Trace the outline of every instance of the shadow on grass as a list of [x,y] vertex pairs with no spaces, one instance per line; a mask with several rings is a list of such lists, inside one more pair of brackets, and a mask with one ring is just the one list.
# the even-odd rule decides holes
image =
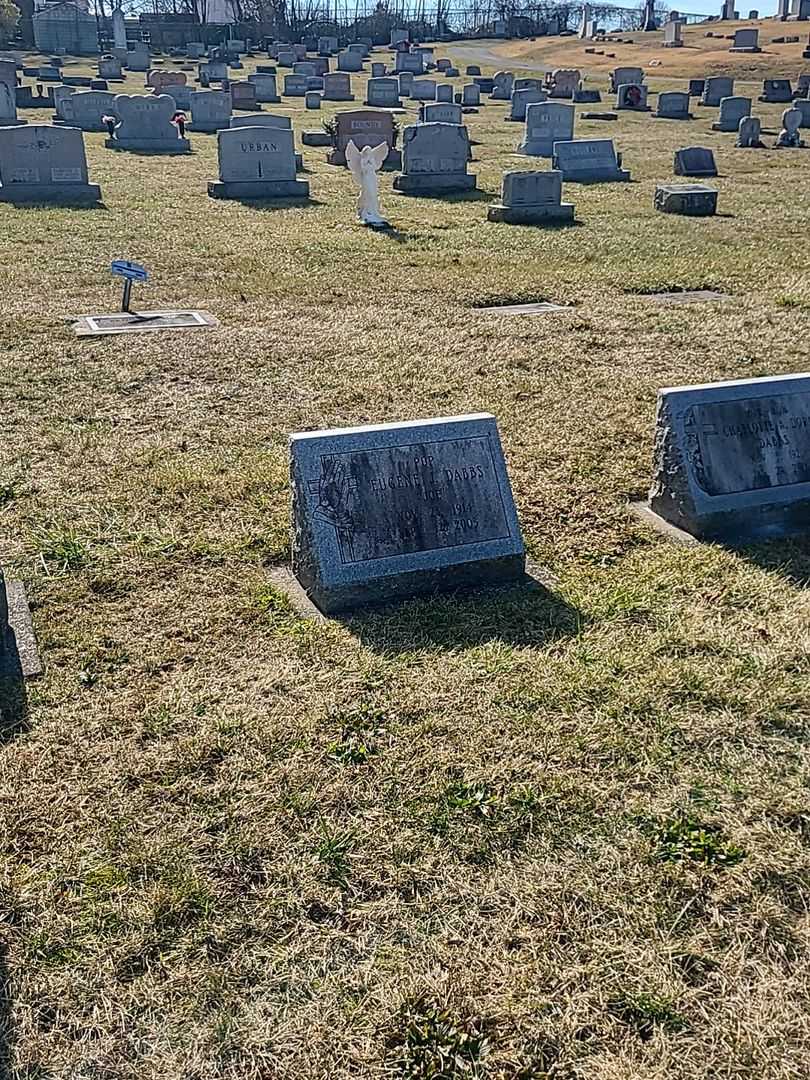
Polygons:
[[7,946],[0,940],[0,1080],[12,1080],[12,1058],[13,1038],[11,985],[7,962]]
[[244,206],[255,210],[269,212],[295,208],[304,210],[311,209],[324,205],[322,201],[310,198],[305,199],[295,198],[266,200],[243,198],[230,198],[217,201],[228,202],[237,202]]
[[416,599],[359,614],[345,615],[341,621],[365,645],[380,653],[405,652],[423,649],[446,650],[472,647],[495,641],[518,647],[544,647],[562,638],[577,636],[584,620],[581,613],[534,578],[527,575],[515,584],[444,593],[433,597]]
[[28,702],[22,663],[14,631],[8,624],[8,599],[4,577],[0,573],[0,747],[17,736],[29,731],[28,712]]
[[765,570],[778,573],[792,583],[803,588],[810,588],[810,535],[801,535],[737,549],[738,554],[747,561]]

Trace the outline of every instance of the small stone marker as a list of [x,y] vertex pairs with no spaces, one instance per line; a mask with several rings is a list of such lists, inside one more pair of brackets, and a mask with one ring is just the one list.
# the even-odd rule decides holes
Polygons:
[[21,684],[24,679],[40,675],[43,669],[39,655],[29,607],[23,582],[6,579],[0,566],[0,733],[7,733],[20,723],[25,699]]
[[101,195],[99,185],[89,184],[83,136],[79,129],[41,125],[0,127],[0,202],[19,203],[92,203],[100,201]]
[[453,103],[453,87],[449,84],[437,84],[435,95],[436,102]]
[[792,108],[800,112],[802,117],[800,128],[810,128],[810,100],[800,98],[793,101]]
[[417,80],[415,79],[411,86],[410,95],[413,100],[420,101],[436,101],[436,82],[433,80],[421,79]]
[[734,79],[725,77],[710,77],[704,80],[704,89],[700,104],[705,106],[716,107],[720,105],[721,100],[725,97],[729,97],[733,96]]
[[248,82],[254,87],[255,97],[255,101],[260,104],[269,103],[275,104],[280,103],[281,99],[278,93],[275,74],[259,73],[248,75]]
[[255,84],[245,81],[231,81],[229,87],[232,104],[232,108],[247,111],[259,110],[261,106],[257,103]]
[[562,186],[562,174],[554,171],[510,171],[503,174],[502,202],[488,207],[487,221],[514,224],[541,225],[574,221],[574,204],[561,202]]
[[687,120],[692,118],[690,111],[690,97],[688,93],[682,92],[661,92],[658,97],[657,108],[653,115],[657,118],[681,120]]
[[401,163],[401,153],[394,148],[394,124],[390,112],[366,110],[356,110],[337,114],[337,123],[336,146],[327,156],[327,164],[346,166],[346,149],[350,141],[360,150],[367,146],[375,147],[384,142],[390,147],[384,166],[397,169]]
[[610,90],[616,94],[621,85],[642,84],[644,79],[644,75],[643,68],[639,67],[622,66],[614,69],[610,74]]
[[292,572],[311,600],[326,614],[412,596],[460,587],[521,580],[525,571],[525,554],[495,418],[488,414],[294,434],[290,438],[292,490]]
[[455,124],[461,124],[463,119],[461,106],[453,103],[434,103],[424,104],[421,109],[420,118],[420,122],[435,122]]
[[395,78],[369,78],[367,85],[367,95],[365,103],[368,107],[397,109],[401,108],[399,81]]
[[763,144],[761,141],[761,122],[759,118],[749,116],[742,119],[739,125],[737,138],[734,144],[739,148],[762,148]]
[[694,146],[675,150],[673,171],[675,175],[697,177],[717,177],[717,169],[712,149]]
[[191,96],[191,122],[188,129],[194,132],[214,133],[221,129],[229,126],[232,113],[232,105],[231,96],[228,91],[214,91],[208,90],[195,92]]
[[337,59],[337,70],[341,72],[349,72],[354,73],[363,71],[363,57],[360,53],[346,50],[339,53]]
[[111,56],[102,56],[98,62],[98,67],[99,77],[110,82],[116,82],[123,81],[122,63],[118,58]]
[[692,216],[712,216],[716,213],[717,205],[718,191],[708,186],[696,184],[666,184],[657,186],[654,198],[654,208],[660,212]]
[[752,99],[738,96],[733,96],[721,99],[718,120],[712,124],[712,130],[726,132],[736,132],[742,119],[751,115]]
[[110,149],[169,154],[181,154],[190,152],[189,139],[180,137],[178,128],[171,122],[176,109],[174,99],[167,95],[143,96],[116,95],[114,101],[113,113],[119,118],[113,137],[105,139],[105,146]]
[[558,102],[544,102],[527,105],[524,137],[518,148],[519,152],[526,155],[551,158],[554,143],[573,139],[575,112],[574,106]]
[[675,48],[682,47],[684,43],[681,36],[682,30],[682,23],[679,21],[668,21],[664,26],[664,48]]
[[491,100],[497,100],[510,101],[514,82],[514,76],[511,72],[501,71],[495,74],[492,79],[492,89],[489,95]]
[[532,87],[513,90],[510,112],[505,119],[511,121],[525,122],[527,107],[532,104],[547,102],[547,94],[542,90]]
[[321,108],[321,94],[316,91],[308,91],[305,97],[305,107],[309,110],[316,110]]
[[758,44],[758,29],[752,29],[748,28],[735,31],[733,44],[729,51],[733,53],[760,53],[761,49]]
[[395,73],[410,73],[420,75],[424,73],[424,63],[421,53],[414,53],[398,52],[396,57],[395,68]]
[[218,136],[219,182],[208,182],[209,197],[223,199],[306,199],[310,195],[308,182],[296,180],[296,164],[292,129],[288,128],[262,126],[258,127],[242,127],[220,130]]
[[476,186],[476,177],[467,172],[470,149],[467,129],[462,125],[435,123],[426,123],[405,127],[403,135],[403,173],[394,179],[394,190],[404,194],[433,196],[473,190]]
[[660,390],[658,394],[654,477],[649,496],[649,509],[659,518],[699,538],[738,543],[774,538],[810,528],[810,377],[806,375],[787,375]]
[[637,83],[623,84],[618,87],[615,106],[616,110],[648,111],[649,107],[647,104],[648,88],[645,84]]
[[790,103],[793,99],[793,92],[790,80],[786,79],[765,79],[763,85],[763,91],[758,100],[765,103]]
[[69,96],[68,117],[70,125],[80,128],[83,132],[105,132],[107,128],[102,119],[105,115],[117,116],[115,103],[118,96],[112,92],[87,90],[75,92]]
[[323,75],[323,90],[322,97],[324,101],[354,102],[354,96],[351,91],[351,80],[348,74],[341,72],[333,72]]
[[307,91],[307,86],[308,76],[297,74],[289,74],[284,76],[284,86],[283,95],[286,97],[304,97]]
[[551,74],[551,83],[549,92],[549,96],[553,98],[566,98],[571,99],[574,92],[578,89],[581,79],[581,73],[579,69],[554,69]]
[[688,92],[690,97],[700,97],[703,95],[705,87],[705,79],[689,79],[689,88]]
[[414,79],[413,73],[403,72],[397,76],[399,85],[400,95],[409,99]]
[[468,84],[462,87],[461,96],[461,103],[463,108],[478,108],[480,105],[480,87],[475,84]]
[[775,148],[803,148],[804,144],[799,135],[799,130],[802,125],[804,113],[795,107],[782,112],[782,128],[775,144]]
[[150,67],[150,55],[148,47],[144,45],[140,45],[136,43],[131,49],[127,51],[125,65],[129,71],[136,72],[147,72]]
[[564,182],[599,182],[630,181],[630,173],[622,168],[611,139],[601,140],[578,140],[555,142],[552,157],[552,168],[561,170]]

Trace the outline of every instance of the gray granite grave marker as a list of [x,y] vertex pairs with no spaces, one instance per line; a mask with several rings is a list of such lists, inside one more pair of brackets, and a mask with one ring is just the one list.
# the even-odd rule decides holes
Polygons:
[[119,120],[112,137],[105,140],[105,146],[110,149],[169,154],[181,154],[190,152],[190,141],[186,138],[181,138],[177,126],[171,122],[176,109],[174,99],[168,95],[150,96],[115,95],[113,112]]
[[673,171],[675,175],[681,176],[704,177],[712,177],[717,176],[717,169],[712,149],[694,146],[675,150]]
[[558,102],[543,102],[527,105],[524,137],[518,148],[520,152],[529,156],[552,157],[554,142],[573,139],[575,111],[574,106]]
[[718,193],[716,189],[704,185],[694,184],[665,184],[657,186],[654,198],[654,208],[660,212],[701,217],[712,216],[716,213]]
[[0,201],[14,203],[98,202],[101,197],[99,185],[89,184],[83,135],[79,128],[38,125],[0,127]]
[[296,164],[292,132],[291,128],[261,126],[257,127],[242,126],[218,131],[219,182],[209,182],[208,193],[210,197],[228,199],[268,199],[307,198],[309,194],[308,182],[296,180]]
[[659,390],[657,409],[654,478],[649,497],[649,509],[667,522],[699,538],[739,542],[771,538],[810,528],[810,375],[787,375]]
[[738,130],[740,121],[746,117],[750,116],[752,104],[751,99],[739,96],[734,96],[721,99],[718,120],[712,124],[712,129],[716,131],[729,132],[734,132]]
[[574,221],[574,204],[561,202],[562,188],[562,174],[555,171],[510,171],[503,174],[502,200],[500,204],[494,204],[489,207],[487,216],[489,221],[516,224],[539,225]]
[[608,139],[592,139],[555,142],[552,157],[552,168],[561,170],[565,182],[601,182],[630,181],[630,172],[621,168],[612,140]]
[[229,126],[232,113],[232,105],[231,96],[228,91],[213,91],[209,90],[196,92],[191,94],[191,122],[188,129],[194,132],[201,132],[212,133]]
[[403,173],[394,180],[394,190],[404,194],[439,196],[443,194],[473,190],[476,186],[476,177],[466,171],[470,150],[467,128],[462,125],[435,123],[427,123],[406,127],[403,134]]
[[290,437],[292,504],[292,572],[313,602],[327,614],[438,590],[519,580],[525,572],[525,553],[494,416],[478,415],[295,434]]

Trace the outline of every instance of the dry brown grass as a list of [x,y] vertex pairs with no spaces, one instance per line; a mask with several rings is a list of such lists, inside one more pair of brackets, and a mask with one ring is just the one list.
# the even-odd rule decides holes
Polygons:
[[[618,65],[645,67],[649,74],[675,78],[698,78],[707,75],[727,75],[743,80],[772,77],[796,78],[797,73],[810,71],[810,61],[801,59],[808,42],[807,24],[781,23],[769,19],[734,22],[719,21],[683,27],[682,35],[684,46],[677,49],[664,49],[664,31],[646,33],[630,32],[612,34],[605,42],[582,41],[577,37],[536,38],[532,40],[487,42],[486,47],[503,59],[505,65],[518,66],[521,62],[556,67],[577,67],[588,75],[604,76]],[[760,54],[729,53],[733,42],[727,38],[740,28],[755,28],[759,30]],[[799,36],[799,43],[775,44],[774,37]]]
[[[105,211],[0,209],[0,283],[2,287],[0,492],[1,562],[26,580],[47,672],[30,691],[26,730],[7,731],[0,752],[0,962],[9,979],[0,999],[0,1070],[15,1080],[416,1077],[493,1080],[741,1080],[799,1080],[809,1074],[807,737],[810,551],[805,540],[742,552],[668,546],[630,516],[625,503],[648,483],[655,391],[661,385],[801,370],[807,363],[806,154],[732,150],[704,109],[691,125],[625,115],[607,130],[582,123],[576,133],[614,136],[637,183],[566,189],[581,225],[553,232],[487,224],[484,200],[410,201],[382,191],[397,236],[374,235],[354,225],[350,177],[304,148],[315,203],[303,209],[263,209],[208,200],[204,182],[215,175],[215,140],[196,136],[192,158],[166,160],[105,152],[100,135],[86,137],[92,177],[104,187]],[[319,626],[299,620],[269,584],[268,569],[287,557],[286,433],[298,429],[484,410],[497,413],[528,547],[560,580],[549,597],[506,593],[432,600]],[[76,342],[65,316],[115,306],[107,265],[115,255],[144,260],[155,276],[138,303],[206,306],[223,322],[217,332]],[[654,215],[653,181],[670,177],[672,148],[689,141],[719,149],[722,216],[700,222]],[[520,135],[495,104],[470,117],[480,191],[494,197]],[[470,305],[495,298],[565,300],[571,313],[527,319],[480,315]],[[645,291],[670,286],[723,288],[733,299],[721,304],[662,308]],[[289,102],[296,130],[319,122]]]

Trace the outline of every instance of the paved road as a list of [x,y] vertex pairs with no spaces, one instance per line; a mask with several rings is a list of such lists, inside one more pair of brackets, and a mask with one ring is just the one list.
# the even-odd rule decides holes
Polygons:
[[455,57],[468,63],[491,66],[505,70],[517,68],[542,73],[551,72],[551,66],[530,61],[520,57],[510,59],[493,53],[491,44],[487,43],[478,44],[470,42],[464,43],[455,43],[447,45],[448,50],[452,51]]

